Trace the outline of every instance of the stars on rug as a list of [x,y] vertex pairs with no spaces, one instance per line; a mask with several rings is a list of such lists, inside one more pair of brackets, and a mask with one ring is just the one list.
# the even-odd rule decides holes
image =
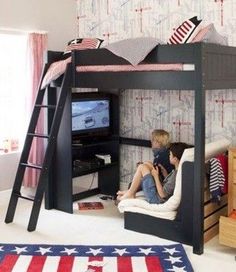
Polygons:
[[148,255],[152,253],[157,253],[154,251],[152,251],[152,247],[148,247],[150,248],[139,248],[140,252],[139,250],[138,253],[141,253],[145,255]]
[[181,267],[173,266],[172,269],[168,269],[168,271],[179,272],[187,272],[187,270],[185,270],[185,266],[183,267]]
[[168,253],[171,255],[176,254],[174,253],[179,253],[181,252],[177,251],[175,247],[171,248],[168,248],[164,247],[164,250],[161,252]]
[[125,249],[127,248],[124,248],[120,249],[116,248],[114,249],[116,250],[111,253],[118,254],[119,256],[123,256],[125,254],[129,254],[129,252]]
[[17,245],[13,251],[12,249],[12,252],[16,252],[18,255],[24,252],[27,252],[26,248],[27,250],[27,246],[23,247],[17,247]]
[[89,248],[90,250],[85,253],[90,253],[94,255],[95,256],[99,254],[105,253],[102,251],[102,248],[97,249]]
[[177,257],[169,256],[169,258],[168,259],[164,259],[164,260],[172,262],[170,263],[173,264],[177,262],[178,262],[182,263],[181,259],[180,261],[181,257]]
[[77,249],[75,248],[70,248],[72,249],[68,248],[65,247],[63,252],[62,250],[61,253],[66,253],[68,255],[75,254],[79,252],[75,250]]
[[[62,262],[69,263],[73,260],[75,260],[70,264],[76,267],[82,265],[87,269],[93,269],[93,267],[110,267],[114,265],[115,269],[120,266],[129,259],[129,265],[133,266],[134,272],[141,268],[137,263],[141,264],[145,267],[147,265],[155,267],[159,266],[170,272],[192,272],[193,270],[186,254],[183,246],[179,244],[161,246],[151,245],[152,246],[140,245],[133,246],[125,245],[119,245],[107,246],[97,245],[93,246],[85,245],[62,245],[28,244],[0,244],[0,272],[1,270],[1,260],[4,266],[8,258],[9,253],[15,260],[19,259],[24,260],[25,256],[32,256],[36,259],[42,260],[41,256],[43,256],[48,262],[57,260],[59,265],[64,265],[64,263]],[[17,265],[25,264],[24,261],[18,261],[14,264]],[[34,265],[34,262],[29,262],[29,266]],[[15,270],[19,272],[24,270]],[[109,271],[117,271],[113,269]],[[59,258],[54,259],[55,256]]]
[[36,252],[40,252],[42,256],[43,255],[47,253],[51,253],[54,251],[51,251],[51,247],[45,247],[47,248],[43,247],[39,247],[39,250],[35,251]]

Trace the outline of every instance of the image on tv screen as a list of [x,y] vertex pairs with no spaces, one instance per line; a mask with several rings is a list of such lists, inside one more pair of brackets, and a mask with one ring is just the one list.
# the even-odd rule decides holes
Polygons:
[[109,100],[102,100],[79,101],[72,102],[72,131],[80,131],[92,129],[104,128],[109,127],[110,123],[109,106]]

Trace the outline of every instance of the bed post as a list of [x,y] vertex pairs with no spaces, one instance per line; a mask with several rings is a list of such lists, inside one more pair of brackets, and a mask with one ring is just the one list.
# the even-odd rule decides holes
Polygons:
[[196,73],[195,83],[195,136],[194,134],[195,140],[194,165],[194,175],[193,212],[193,252],[197,254],[203,254],[204,234],[204,170],[205,144],[205,82],[204,65],[205,61],[204,52],[204,44],[196,44],[195,65],[195,75]]
[[[51,197],[53,194],[54,189],[53,186],[53,178],[54,174],[51,166],[50,169],[48,176],[48,180],[45,193],[45,209],[52,209],[54,204],[53,203],[53,198]],[[57,100],[57,88],[55,87],[51,87],[50,84],[47,88],[47,103],[50,105],[55,105]],[[55,61],[59,60],[61,58],[62,52],[60,51],[48,51],[47,53],[47,57],[46,62],[49,65]],[[51,129],[54,114],[53,112],[49,110],[47,114],[47,131],[49,132]]]

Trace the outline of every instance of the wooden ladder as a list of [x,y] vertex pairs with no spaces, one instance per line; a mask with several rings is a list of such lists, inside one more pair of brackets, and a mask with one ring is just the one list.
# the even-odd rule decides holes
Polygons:
[[[68,91],[70,91],[71,77],[71,65],[68,65],[61,85],[56,104],[54,105],[45,104],[43,102],[46,89],[47,88],[41,89],[43,76],[41,78],[38,91],[25,140],[14,183],[5,219],[5,223],[12,223],[19,197],[20,198],[34,202],[33,204],[27,230],[33,232],[36,228],[42,201],[47,184],[50,165],[53,157],[57,137],[60,125]],[[40,171],[36,192],[34,198],[27,197],[21,194],[21,189],[26,168],[32,168]],[[38,165],[28,162],[30,152],[33,140],[36,137],[44,139],[47,139],[47,143],[42,165]],[[53,115],[51,127],[48,134],[41,134],[35,132],[38,122],[41,109],[51,110]],[[48,65],[46,65],[44,69],[43,75],[45,75]]]

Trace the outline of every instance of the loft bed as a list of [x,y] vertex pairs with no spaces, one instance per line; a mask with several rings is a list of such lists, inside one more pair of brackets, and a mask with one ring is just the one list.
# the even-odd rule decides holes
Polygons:
[[[205,165],[205,90],[228,89],[232,89],[236,88],[236,48],[228,46],[224,46],[213,44],[196,43],[194,44],[168,45],[159,45],[149,53],[142,63],[147,64],[153,64],[157,63],[166,64],[172,63],[177,64],[185,63],[194,65],[194,69],[186,71],[120,71],[116,72],[91,70],[78,72],[76,67],[89,67],[95,65],[103,66],[110,65],[126,65],[129,63],[122,58],[115,55],[105,48],[90,50],[72,51],[72,62],[67,65],[65,76],[62,76],[50,85],[54,87],[61,87],[71,93],[71,88],[98,88],[98,91],[105,91],[119,94],[119,90],[130,89],[184,90],[192,90],[195,95],[195,117],[194,121],[195,137],[194,144],[196,152],[194,154],[194,164],[188,166],[192,171],[193,182],[185,183],[185,178],[183,175],[183,182],[182,193],[192,205],[191,209],[186,209],[186,213],[177,214],[177,219],[172,221],[131,212],[125,212],[124,216],[125,222],[125,227],[129,229],[157,235],[164,238],[176,240],[193,246],[193,252],[197,254],[202,254],[204,245],[204,187]],[[146,146],[146,142],[140,140],[119,138],[121,144],[141,145]],[[62,52],[55,52],[49,51],[48,56],[49,63],[59,60],[62,56]],[[166,230],[156,232],[155,229],[158,229],[159,224],[168,226]],[[146,226],[140,229],[131,222],[141,222]],[[49,202],[53,190],[52,183],[48,193]],[[182,201],[179,208],[186,207]],[[49,102],[53,94],[49,92]],[[192,198],[188,193],[192,192]]]

